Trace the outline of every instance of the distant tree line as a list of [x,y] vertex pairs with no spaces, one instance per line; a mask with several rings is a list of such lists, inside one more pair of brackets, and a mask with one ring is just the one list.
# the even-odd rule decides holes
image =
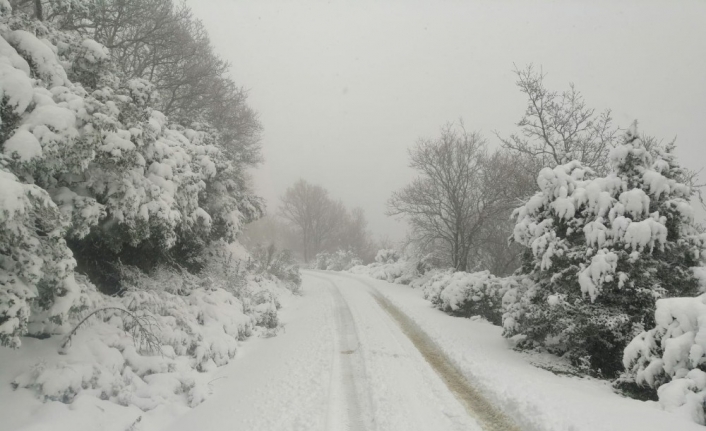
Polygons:
[[285,191],[281,199],[281,205],[279,209],[279,215],[287,222],[287,226],[294,235],[294,248],[305,262],[309,262],[321,252],[332,252],[340,250],[349,251],[364,261],[372,261],[376,249],[374,245],[367,227],[368,223],[362,208],[347,209],[342,202],[331,197],[328,191],[321,186],[300,179]]

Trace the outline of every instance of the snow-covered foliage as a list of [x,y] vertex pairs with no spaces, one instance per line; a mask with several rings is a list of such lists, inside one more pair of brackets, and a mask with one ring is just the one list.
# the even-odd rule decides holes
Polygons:
[[624,352],[623,361],[626,370],[616,383],[618,387],[630,389],[630,384],[635,384],[640,387],[656,390],[660,405],[666,410],[678,413],[702,425],[706,425],[706,295],[692,298],[668,298],[658,300],[655,313],[655,327],[638,335],[629,343]]
[[652,326],[655,300],[666,297],[695,295],[698,283],[690,268],[700,263],[705,238],[695,230],[690,202],[691,189],[680,181],[682,174],[674,159],[673,147],[645,149],[634,125],[611,154],[612,170],[606,177],[599,177],[576,161],[541,171],[537,179],[540,191],[515,211],[514,240],[526,247],[521,271],[529,280],[506,294],[508,313],[504,323],[506,336],[522,335],[521,347],[542,346],[550,351],[567,357],[575,364],[599,374],[611,376],[620,371],[623,347],[644,328]]
[[377,254],[374,262],[367,265],[357,265],[352,267],[347,271],[357,274],[366,275],[376,279],[387,281],[391,283],[410,285],[412,283],[414,288],[422,286],[435,272],[438,266],[437,259],[431,254],[425,255],[420,253],[415,249],[407,249],[404,254],[394,249],[380,249]]
[[[0,21],[0,216],[0,344],[18,347],[23,333],[52,333],[66,331],[68,313],[88,306],[74,277],[75,257],[92,257],[96,247],[118,253],[125,247],[147,247],[150,256],[162,256],[178,244],[188,244],[187,259],[218,237],[232,242],[244,223],[261,215],[261,202],[244,188],[241,167],[222,150],[207,125],[196,131],[172,123],[149,105],[156,96],[153,84],[141,79],[122,81],[112,70],[107,50],[100,43],[54,29],[51,25],[31,20],[23,14],[12,14],[5,4]],[[67,247],[67,239],[78,245],[73,252]]]
[[417,263],[411,260],[401,259],[394,262],[386,263],[375,262],[368,265],[360,265],[349,268],[351,273],[367,275],[373,278],[399,284],[409,284],[420,276]]
[[266,248],[259,246],[253,250],[249,269],[260,275],[272,277],[285,283],[290,290],[295,293],[299,293],[302,280],[300,273],[299,266],[292,255],[291,250],[278,250],[274,244]]
[[79,326],[58,355],[39,359],[37,364],[14,380],[14,387],[32,389],[40,399],[71,403],[80,392],[123,405],[133,405],[143,410],[151,410],[163,404],[184,401],[192,407],[203,401],[211,391],[201,375],[227,363],[233,358],[241,341],[255,332],[268,337],[278,328],[278,295],[286,294],[285,284],[245,271],[246,265],[222,244],[210,249],[212,265],[199,276],[163,267],[148,275],[133,267],[120,267],[127,291],[122,296],[112,297],[98,293],[93,285],[82,276],[76,276],[91,302],[93,314],[83,313],[89,318]]
[[347,250],[338,250],[331,253],[327,252],[321,252],[316,255],[314,265],[316,269],[324,270],[341,271],[347,270],[355,266],[363,264],[362,262],[353,251]]
[[[184,396],[192,407],[202,402],[210,392],[198,374],[228,363],[236,353],[239,341],[250,335],[258,323],[265,327],[270,323],[265,318],[275,306],[271,301],[272,293],[251,282],[257,289],[247,301],[241,301],[230,292],[201,279],[185,279],[183,274],[171,274],[167,271],[160,276],[142,279],[143,284],[119,298],[97,297],[101,307],[109,307],[84,328],[80,328],[60,356],[43,360],[29,371],[17,377],[14,382],[15,387],[32,388],[40,398],[70,403],[81,391],[87,391],[95,396],[124,405],[134,405],[143,410],[149,410]],[[145,319],[160,344],[157,351],[150,351],[136,338],[129,335],[136,321],[121,308]],[[187,288],[189,294],[178,292]]]
[[500,278],[496,277],[486,271],[472,273],[460,272],[453,272],[449,270],[438,272],[429,279],[422,285],[424,298],[429,300],[434,306],[452,315],[464,317],[480,316],[497,325],[502,324],[503,310],[503,298],[506,292],[517,286],[518,281],[514,277]]
[[375,262],[383,264],[396,263],[400,258],[399,253],[394,249],[382,249],[377,252],[375,258]]

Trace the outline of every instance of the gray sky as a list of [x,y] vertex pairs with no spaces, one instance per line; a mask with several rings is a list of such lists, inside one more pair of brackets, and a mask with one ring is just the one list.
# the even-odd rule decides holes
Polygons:
[[256,188],[268,201],[269,211],[274,212],[283,191],[300,177],[323,186],[347,205],[364,207],[374,235],[400,239],[404,234],[404,225],[383,215],[389,195],[409,182],[414,175],[408,167],[407,148],[420,137],[434,137],[444,123],[463,118],[467,129],[481,131],[493,147],[499,145],[492,131],[510,134],[524,111],[526,101],[514,85],[513,63],[521,67],[531,62],[545,70],[547,87],[564,91],[572,81],[583,94],[588,105],[600,110],[611,107],[617,124],[625,128],[636,118],[642,131],[668,140],[677,135],[678,156],[685,166],[698,169],[706,165],[706,1],[655,2],[651,1],[441,1],[367,2],[307,1],[189,0],[189,4],[204,23],[219,54],[232,63],[233,79],[250,90],[249,104],[259,112],[264,126],[263,143],[265,162],[254,174]]

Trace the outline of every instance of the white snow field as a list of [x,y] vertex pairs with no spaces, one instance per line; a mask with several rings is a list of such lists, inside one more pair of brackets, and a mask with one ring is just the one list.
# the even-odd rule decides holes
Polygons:
[[[279,315],[285,326],[276,337],[264,338],[253,337],[241,345],[233,361],[206,376],[213,394],[193,410],[175,402],[144,414],[133,406],[127,408],[92,397],[82,397],[83,403],[40,402],[27,391],[3,391],[3,419],[0,430],[67,430],[194,431],[279,431],[290,430],[313,431],[414,431],[473,430],[620,431],[696,431],[704,428],[661,409],[655,404],[616,396],[606,382],[554,374],[529,364],[526,356],[511,349],[500,328],[481,320],[453,317],[433,308],[421,295],[421,290],[357,275],[317,271],[303,271],[303,296],[288,298]],[[22,361],[11,361],[1,375],[16,374],[11,368],[21,368]],[[22,346],[40,356],[37,342]],[[143,421],[134,422],[138,415],[143,415]]]
[[304,296],[284,309],[281,315],[287,329],[274,338],[254,340],[241,350],[240,357],[219,371],[220,380],[213,382],[216,391],[208,400],[177,420],[167,429],[171,431],[188,430],[299,430],[303,431],[372,430],[418,431],[439,430],[478,430],[482,429],[458,401],[389,314],[380,307],[367,287],[359,282],[323,273],[306,271],[303,280]]
[[[418,290],[365,277],[338,273],[305,271],[303,279],[304,296],[295,300],[281,313],[287,329],[274,338],[252,340],[242,348],[237,359],[217,372],[213,395],[202,404],[180,417],[166,429],[170,431],[195,430],[326,430],[530,430],[615,431],[702,430],[700,426],[659,409],[658,405],[620,397],[613,393],[608,384],[597,380],[557,375],[530,365],[522,354],[512,351],[500,334],[501,329],[482,321],[453,317],[431,307]],[[449,370],[439,369],[436,362],[448,360],[466,379],[473,389],[448,379]],[[421,346],[415,331],[419,331],[434,346]],[[483,411],[488,401],[501,411]]]
[[[247,431],[332,431],[347,430],[408,431],[479,430],[614,431],[703,430],[701,426],[658,408],[657,403],[636,401],[614,394],[607,382],[554,374],[529,364],[526,356],[511,349],[500,328],[481,320],[452,317],[434,308],[421,296],[422,290],[356,275],[318,271],[303,271],[303,296],[289,297],[279,314],[285,328],[274,338],[253,337],[241,345],[233,361],[207,375],[212,395],[192,410],[177,402],[152,411],[136,424],[134,417],[142,413],[135,407],[127,408],[95,399],[92,405],[66,405],[59,402],[42,403],[26,391],[4,391],[3,421],[0,430],[96,429],[142,431],[242,430]],[[40,342],[28,344],[22,348],[35,351]],[[7,367],[2,374],[15,373]]]

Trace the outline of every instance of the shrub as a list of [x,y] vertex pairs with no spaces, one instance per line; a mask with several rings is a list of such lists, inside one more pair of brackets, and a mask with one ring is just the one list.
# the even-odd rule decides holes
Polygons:
[[516,280],[512,278],[498,278],[486,271],[472,273],[444,271],[435,274],[422,286],[424,298],[430,301],[435,307],[452,315],[463,317],[481,316],[496,325],[500,325],[502,321],[503,309],[502,305],[504,294],[517,284]]
[[301,285],[301,277],[299,267],[289,250],[278,250],[274,244],[270,244],[267,248],[258,245],[252,253],[252,257],[250,269],[259,274],[266,274],[276,278],[284,282],[291,291],[298,292]]
[[705,426],[706,423],[706,294],[693,298],[675,298],[661,299],[657,301],[655,315],[655,327],[639,334],[625,348],[623,359],[625,371],[615,383],[617,388],[633,393],[646,393],[648,397],[658,399],[662,408],[669,411],[677,412]]
[[323,270],[340,271],[347,270],[355,266],[362,264],[362,262],[353,251],[347,250],[338,250],[332,253],[326,252],[322,252],[317,254],[314,266],[317,269]]
[[409,284],[419,276],[418,265],[415,261],[399,260],[394,262],[384,263],[377,262],[367,265],[360,265],[350,268],[349,272],[360,274],[364,274],[376,279],[387,281],[391,283],[402,284]]
[[388,264],[397,262],[400,258],[399,254],[396,250],[392,249],[381,249],[376,253],[375,262],[383,264]]
[[540,171],[537,182],[541,190],[515,211],[514,240],[526,247],[521,272],[530,282],[506,297],[509,309],[504,332],[506,337],[522,336],[518,348],[540,347],[559,355],[564,355],[576,365],[595,374],[614,378],[622,369],[622,352],[629,341],[644,328],[653,326],[655,301],[662,297],[695,295],[698,284],[690,268],[698,264],[704,245],[704,236],[696,234],[689,200],[692,191],[681,181],[683,176],[673,157],[673,146],[646,151],[633,126],[626,134],[622,144],[611,152],[612,170],[606,177],[597,177],[577,161]]

